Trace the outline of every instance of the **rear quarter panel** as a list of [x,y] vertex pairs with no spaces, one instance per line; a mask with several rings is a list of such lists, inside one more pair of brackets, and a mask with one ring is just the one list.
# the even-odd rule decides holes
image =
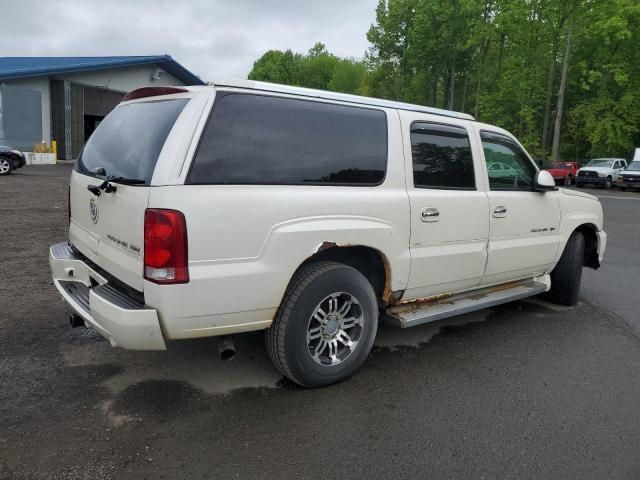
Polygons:
[[164,329],[169,338],[185,338],[227,333],[236,324],[247,330],[269,327],[294,271],[325,242],[333,242],[339,245],[365,245],[380,251],[391,265],[390,284],[393,291],[405,289],[410,267],[409,238],[409,205],[405,183],[405,174],[399,121],[396,110],[387,111],[389,135],[387,175],[382,185],[375,187],[253,185],[189,185],[159,186],[151,189],[148,207],[176,209],[184,213],[187,222],[190,283],[182,285],[161,286],[146,282],[144,289],[146,303],[159,310]]

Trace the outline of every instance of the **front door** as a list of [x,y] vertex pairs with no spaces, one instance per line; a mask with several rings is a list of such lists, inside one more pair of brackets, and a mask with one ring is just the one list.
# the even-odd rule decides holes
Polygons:
[[475,142],[470,142],[468,123],[452,121],[450,125],[432,121],[404,112],[401,114],[408,174],[407,187],[411,208],[411,227],[410,248],[412,259],[409,280],[403,299],[412,299],[474,288],[480,283],[486,263],[489,228],[488,200],[484,190],[483,173],[477,161],[480,152]]
[[542,273],[547,270],[554,261],[559,245],[560,208],[557,196],[558,192],[538,192],[533,189],[537,169],[524,150],[514,139],[502,133],[485,130],[477,132],[482,143],[489,188],[488,194],[490,209],[490,228],[488,261],[482,284],[487,285],[528,277]]

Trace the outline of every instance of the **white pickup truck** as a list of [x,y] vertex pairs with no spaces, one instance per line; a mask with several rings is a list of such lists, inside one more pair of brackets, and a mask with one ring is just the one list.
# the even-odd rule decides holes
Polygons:
[[[72,324],[82,323],[108,338],[112,345],[130,349],[166,349],[167,341],[265,330],[268,354],[283,374],[304,387],[323,385],[344,379],[358,370],[371,350],[381,314],[398,327],[409,327],[547,292],[548,299],[568,306],[577,303],[583,265],[598,269],[606,244],[601,203],[589,194],[557,188],[548,172],[539,170],[520,143],[505,130],[478,122],[466,114],[369,98],[255,82],[225,82],[214,86],[146,88],[133,91],[106,117],[88,141],[70,178],[69,240],[50,247],[50,261],[55,286],[73,310]],[[498,172],[489,165],[506,165]]]
[[597,185],[605,189],[610,189],[617,184],[620,175],[627,167],[627,163],[625,159],[617,158],[598,158],[590,161],[586,166],[579,169],[576,176],[576,187],[581,188],[586,184],[592,184]]

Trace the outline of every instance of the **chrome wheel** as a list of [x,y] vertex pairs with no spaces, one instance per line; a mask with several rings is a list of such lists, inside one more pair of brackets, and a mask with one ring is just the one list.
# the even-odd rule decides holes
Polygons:
[[316,307],[309,320],[306,337],[308,350],[311,357],[316,363],[326,366],[334,366],[346,360],[356,349],[360,340],[363,328],[363,311],[358,300],[353,295],[343,292],[336,292],[323,299]]
[[8,160],[4,159],[5,158],[0,158],[0,175],[8,174],[11,168],[11,167]]

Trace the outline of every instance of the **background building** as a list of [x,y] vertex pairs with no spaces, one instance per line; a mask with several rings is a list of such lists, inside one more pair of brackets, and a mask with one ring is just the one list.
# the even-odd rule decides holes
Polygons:
[[57,155],[59,159],[75,159],[86,140],[100,122],[120,101],[124,94],[141,86],[204,85],[203,81],[185,68],[168,55],[156,56],[86,57],[0,57],[0,144],[13,146],[24,151],[31,151],[34,145],[41,142],[51,145],[52,140],[57,141]]

